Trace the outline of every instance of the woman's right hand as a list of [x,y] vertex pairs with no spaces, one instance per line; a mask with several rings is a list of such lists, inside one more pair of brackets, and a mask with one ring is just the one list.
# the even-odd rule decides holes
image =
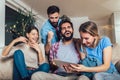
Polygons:
[[81,59],[83,60],[86,56],[86,54],[81,52],[80,53]]
[[27,42],[27,38],[21,36],[15,39],[7,46],[5,48],[2,53],[3,56],[9,55],[8,54],[13,46],[14,46],[14,44],[18,42],[22,42],[26,43]]

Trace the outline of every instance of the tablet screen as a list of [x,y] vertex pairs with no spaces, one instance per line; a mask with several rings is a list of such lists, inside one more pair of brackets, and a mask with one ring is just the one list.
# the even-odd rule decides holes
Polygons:
[[57,66],[62,67],[64,65],[74,64],[76,63],[72,63],[63,61],[56,59],[53,60]]

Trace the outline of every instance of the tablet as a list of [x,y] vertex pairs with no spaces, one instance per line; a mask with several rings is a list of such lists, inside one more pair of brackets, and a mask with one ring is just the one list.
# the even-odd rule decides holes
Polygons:
[[[57,66],[65,70],[65,71],[67,75],[71,74],[69,75],[74,74],[79,74],[76,72],[66,72],[65,68],[62,66],[64,65],[68,66],[67,65],[69,66],[71,64],[77,65],[78,64],[67,62],[56,59],[53,60]],[[63,73],[60,74],[65,75]]]
[[76,63],[72,63],[63,61],[56,59],[53,60],[57,66],[62,67],[64,65],[74,64]]

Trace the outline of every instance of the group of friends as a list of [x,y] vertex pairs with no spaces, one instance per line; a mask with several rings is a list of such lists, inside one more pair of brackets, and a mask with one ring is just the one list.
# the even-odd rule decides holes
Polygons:
[[[60,10],[58,6],[53,5],[48,7],[47,11],[48,19],[44,24],[40,30],[39,30],[34,26],[29,26],[26,30],[26,37],[21,36],[15,39],[7,46],[5,48],[2,53],[2,59],[5,59],[9,57],[13,57],[13,80],[62,80],[60,79],[67,80],[83,80],[83,78],[85,78],[89,80],[118,80],[120,79],[120,75],[111,61],[112,55],[112,44],[109,38],[105,36],[104,37],[100,37],[97,26],[95,22],[89,21],[85,22],[80,25],[79,30],[80,38],[75,38],[73,37],[74,31],[73,23],[71,21],[68,17],[60,18]],[[69,62],[70,64],[63,65],[58,67],[54,61],[55,59],[66,62]],[[42,45],[39,41],[39,36],[41,35],[41,41],[44,45]],[[48,63],[46,63],[46,59],[44,58],[48,58]],[[21,42],[19,44],[15,45],[15,44],[19,42]],[[44,50],[40,47],[44,46]],[[40,35],[39,34],[40,31]]]

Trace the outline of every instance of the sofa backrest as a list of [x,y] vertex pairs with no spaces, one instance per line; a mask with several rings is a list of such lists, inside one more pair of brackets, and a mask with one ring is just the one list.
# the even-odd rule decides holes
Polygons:
[[[113,44],[112,57],[112,62],[115,64],[119,59],[120,61],[120,44],[115,43],[117,44]],[[0,47],[0,56],[1,54],[4,47]],[[42,43],[42,48],[40,49],[44,49],[44,47]]]
[[120,44],[116,44],[118,43],[114,44],[113,44],[112,57],[112,62],[115,64],[119,59],[120,61]]

